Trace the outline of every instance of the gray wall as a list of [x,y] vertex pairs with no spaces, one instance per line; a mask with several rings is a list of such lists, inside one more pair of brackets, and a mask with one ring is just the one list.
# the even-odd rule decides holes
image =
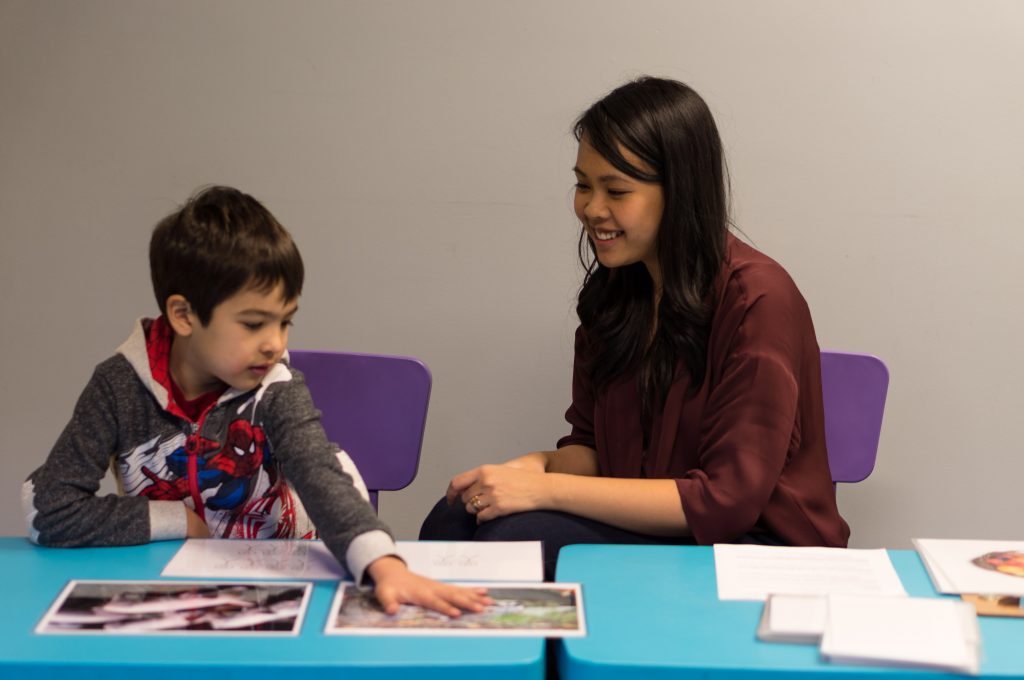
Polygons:
[[202,183],[234,183],[264,201],[296,236],[310,272],[291,346],[417,355],[432,367],[435,384],[420,474],[410,489],[383,497],[381,515],[407,539],[454,472],[550,445],[566,430],[561,417],[569,399],[573,297],[580,278],[570,203],[574,149],[568,130],[577,112],[631,75],[650,73],[684,79],[705,96],[720,122],[732,173],[736,222],[754,243],[787,266],[810,302],[822,347],[876,353],[891,366],[892,384],[876,473],[864,483],[839,488],[839,505],[853,527],[853,546],[907,547],[912,536],[1020,537],[1019,512],[1010,512],[1024,473],[1021,451],[1024,369],[1019,359],[1024,161],[1024,3],[991,1],[551,2],[201,2],[0,0],[0,334],[0,455],[5,481],[0,500],[0,534],[20,533],[19,483],[45,457],[92,369],[125,338],[135,317],[154,313],[145,258],[151,226]]

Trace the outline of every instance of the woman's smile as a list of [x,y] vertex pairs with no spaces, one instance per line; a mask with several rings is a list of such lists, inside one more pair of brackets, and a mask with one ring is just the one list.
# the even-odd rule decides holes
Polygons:
[[624,234],[624,231],[609,231],[605,230],[591,229],[591,232],[595,240],[604,243],[610,242]]

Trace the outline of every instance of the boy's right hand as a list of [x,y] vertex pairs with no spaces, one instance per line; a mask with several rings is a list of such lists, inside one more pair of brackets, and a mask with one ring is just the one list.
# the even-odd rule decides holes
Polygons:
[[210,538],[211,536],[208,526],[203,521],[193,510],[183,505],[186,514],[187,522],[187,529],[186,538]]
[[409,571],[404,562],[393,556],[384,556],[371,563],[367,569],[375,585],[375,594],[385,613],[392,614],[397,612],[400,604],[414,604],[436,611],[451,617],[458,617],[462,611],[479,612],[489,605],[493,604],[493,600],[486,595],[486,590],[482,588],[473,589],[437,582]]

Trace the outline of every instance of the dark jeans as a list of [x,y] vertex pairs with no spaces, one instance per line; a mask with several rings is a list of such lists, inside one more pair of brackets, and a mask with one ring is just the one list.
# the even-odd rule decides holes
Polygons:
[[[420,540],[541,541],[544,561],[544,577],[546,581],[554,581],[557,558],[562,547],[574,544],[640,544],[663,545],[692,545],[696,543],[691,537],[663,537],[640,534],[574,515],[555,511],[532,511],[508,515],[477,525],[475,516],[467,512],[461,502],[450,507],[443,497],[423,522],[419,536]],[[777,545],[782,544],[776,537],[764,534],[747,535],[735,542]]]

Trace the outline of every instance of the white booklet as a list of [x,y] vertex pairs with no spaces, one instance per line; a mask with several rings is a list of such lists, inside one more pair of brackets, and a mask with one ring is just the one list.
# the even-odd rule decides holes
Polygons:
[[[350,576],[321,541],[302,540],[187,539],[160,574],[166,577],[229,579],[254,579],[277,578],[327,580],[351,580]],[[543,568],[540,542],[487,542],[399,541],[396,548],[413,572],[438,580],[484,581],[543,581]]]
[[1024,541],[939,539],[914,538],[913,542],[937,590],[946,594],[994,594],[1019,597],[1024,596]]
[[890,598],[830,596],[828,600],[828,612],[820,649],[823,657],[833,662],[859,664],[930,668],[943,671],[978,674],[980,660],[980,636],[974,607],[962,601],[943,598]]
[[717,544],[714,549],[718,595],[720,600],[765,600],[770,594],[811,595],[843,594],[869,596],[907,596],[885,549],[867,550],[832,548]]

